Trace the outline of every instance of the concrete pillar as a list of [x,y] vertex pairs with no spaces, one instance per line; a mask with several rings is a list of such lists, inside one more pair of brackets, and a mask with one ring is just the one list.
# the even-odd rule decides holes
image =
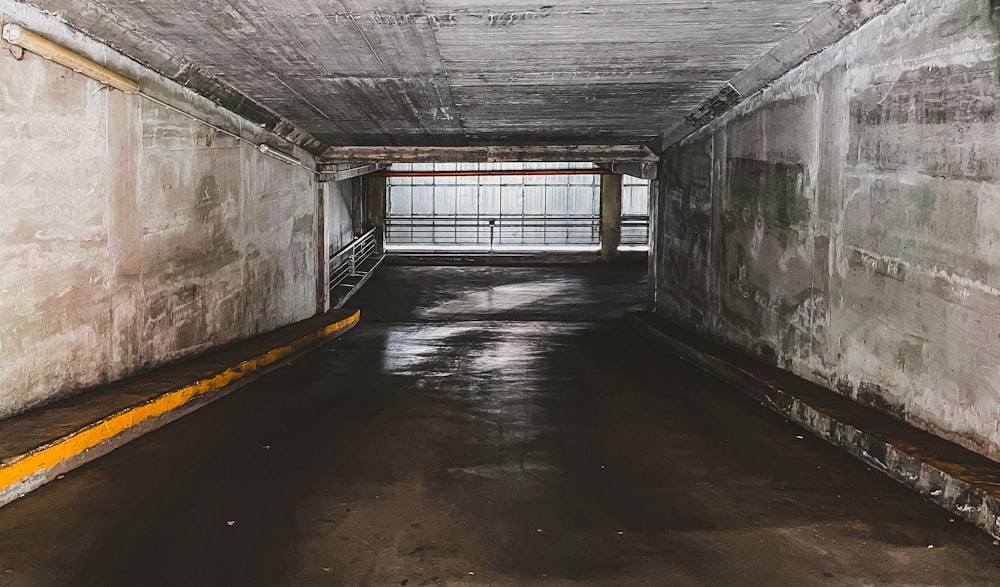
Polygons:
[[622,186],[622,175],[618,174],[601,175],[600,205],[601,209],[601,258],[605,261],[614,260],[618,254],[618,249],[621,239]]
[[649,226],[649,250],[647,259],[649,280],[648,291],[648,306],[651,311],[657,311],[657,286],[659,273],[657,261],[658,257],[657,253],[660,249],[659,240],[659,216],[660,204],[659,187],[660,183],[658,179],[652,179],[650,183],[648,204]]
[[364,176],[365,230],[376,228],[376,238],[381,250],[384,250],[384,240],[386,209],[386,178],[380,177]]
[[329,288],[329,254],[329,239],[327,233],[327,183],[317,181],[317,218],[316,227],[318,259],[317,272],[316,313],[321,314],[325,313],[330,309]]
[[366,226],[367,222],[366,213],[367,209],[366,198],[363,175],[350,179],[351,211],[352,232],[355,237],[359,237],[367,230]]

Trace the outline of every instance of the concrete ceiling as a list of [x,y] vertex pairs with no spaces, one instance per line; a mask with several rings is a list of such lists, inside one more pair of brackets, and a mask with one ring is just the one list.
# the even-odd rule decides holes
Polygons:
[[315,151],[327,146],[619,145],[645,143],[676,124],[723,85],[836,2],[831,0],[544,0],[536,2],[489,0],[80,0],[28,0],[133,57],[253,119],[281,120],[304,132]]

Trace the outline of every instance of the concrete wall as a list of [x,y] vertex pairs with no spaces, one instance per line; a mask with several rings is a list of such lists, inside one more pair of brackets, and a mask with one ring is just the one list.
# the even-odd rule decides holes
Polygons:
[[325,199],[327,224],[326,230],[329,253],[334,253],[352,241],[356,235],[353,221],[355,209],[361,197],[361,177],[325,183]]
[[661,313],[794,372],[1000,460],[1000,139],[998,135],[998,35],[989,0],[910,0],[866,25],[665,153],[657,202],[656,304]]
[[[19,62],[2,49],[0,56],[0,212],[0,417],[224,343],[257,334],[312,315],[316,309],[319,207],[318,186],[311,171],[266,157],[250,145],[142,97],[123,94],[28,52]],[[139,79],[148,92],[249,139],[284,146],[251,125],[51,20],[12,3],[3,3],[5,15]]]

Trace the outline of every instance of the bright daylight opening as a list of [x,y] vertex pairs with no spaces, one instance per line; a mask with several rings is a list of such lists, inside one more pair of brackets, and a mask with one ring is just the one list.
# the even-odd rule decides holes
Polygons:
[[[600,206],[601,175],[608,173],[591,163],[533,163],[394,164],[387,180],[386,250],[394,252],[574,252],[599,250],[601,229]],[[625,176],[622,189],[622,250],[647,250],[649,181]]]

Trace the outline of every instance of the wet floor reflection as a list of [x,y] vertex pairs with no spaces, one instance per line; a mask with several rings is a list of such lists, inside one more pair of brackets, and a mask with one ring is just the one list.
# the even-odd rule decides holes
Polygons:
[[548,421],[543,399],[553,386],[548,365],[556,340],[570,336],[581,329],[581,325],[532,322],[508,323],[470,321],[443,325],[385,325],[386,339],[383,369],[387,376],[413,376],[407,388],[432,405],[448,405],[455,419],[475,423],[477,431],[476,442],[490,448],[482,452],[483,462],[450,469],[452,473],[493,479],[538,477],[559,471],[547,453],[532,443]]
[[430,306],[419,310],[416,316],[426,318],[460,315],[480,315],[551,306],[553,302],[572,292],[582,292],[585,288],[582,279],[563,278],[550,280],[498,285],[484,290],[463,291],[457,298],[438,302]]

